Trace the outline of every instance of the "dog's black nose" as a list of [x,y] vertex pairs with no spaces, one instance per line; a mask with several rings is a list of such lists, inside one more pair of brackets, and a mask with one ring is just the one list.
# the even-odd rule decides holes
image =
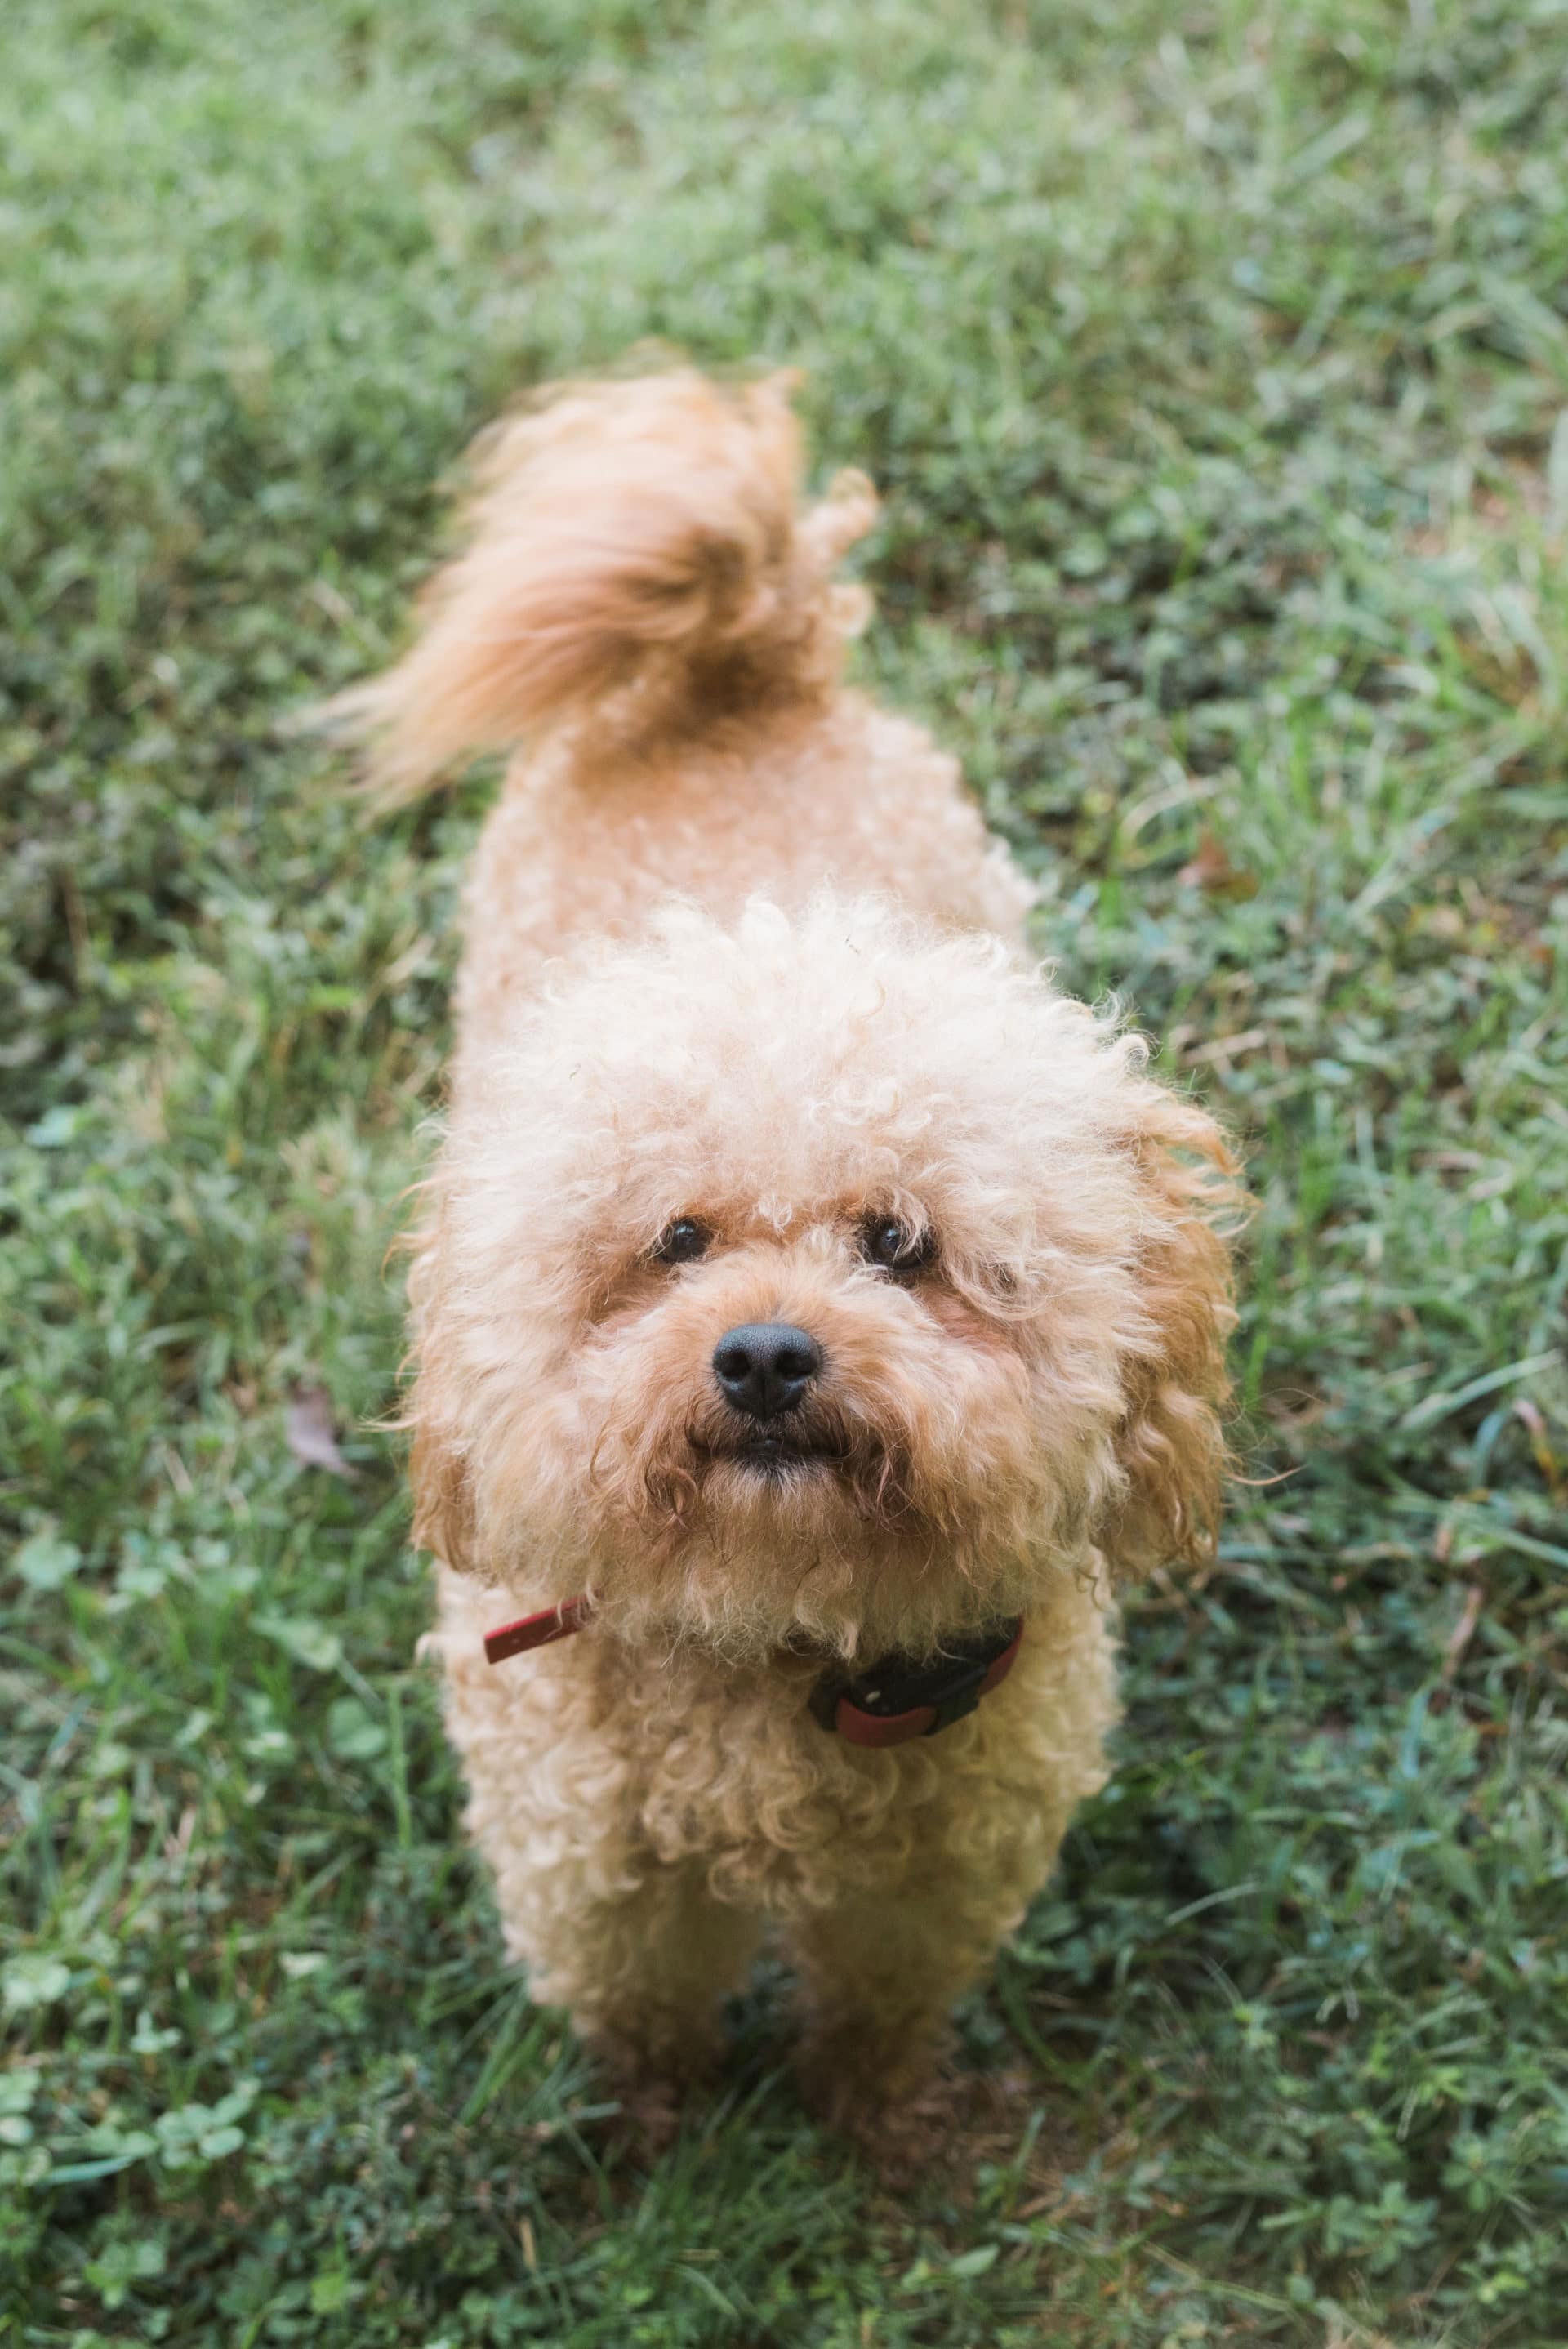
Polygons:
[[821,1371],[824,1357],[817,1341],[802,1329],[781,1321],[742,1325],[729,1330],[720,1340],[712,1358],[716,1380],[727,1402],[754,1418],[766,1421],[798,1406],[810,1381]]

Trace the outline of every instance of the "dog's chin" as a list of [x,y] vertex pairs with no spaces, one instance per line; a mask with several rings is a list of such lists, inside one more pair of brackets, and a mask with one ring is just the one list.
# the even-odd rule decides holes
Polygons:
[[840,1498],[839,1481],[830,1464],[808,1456],[781,1452],[757,1451],[727,1459],[721,1473],[710,1480],[709,1490],[713,1507],[722,1510],[727,1501],[739,1504],[744,1511],[760,1506],[782,1521],[809,1513],[814,1525],[821,1518],[824,1505],[830,1509]]
[[702,1499],[696,1531],[705,1530],[724,1544],[727,1539],[767,1531],[783,1540],[824,1533],[830,1526],[850,1526],[856,1517],[852,1492],[838,1464],[829,1457],[780,1441],[747,1445],[707,1460],[701,1480]]
[[624,1508],[603,1515],[592,1577],[602,1617],[629,1640],[692,1642],[731,1659],[767,1657],[800,1641],[843,1655],[923,1644],[1008,1610],[1019,1579],[1014,1526],[994,1524],[985,1486],[954,1485],[936,1489],[910,1454],[912,1429],[872,1423],[868,1413],[826,1411],[757,1423],[715,1412],[665,1429],[667,1444],[610,1488]]

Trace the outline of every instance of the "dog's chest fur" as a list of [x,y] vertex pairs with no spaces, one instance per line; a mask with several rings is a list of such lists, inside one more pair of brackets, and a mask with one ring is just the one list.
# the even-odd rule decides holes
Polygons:
[[783,1919],[841,1901],[847,1893],[932,1889],[950,1865],[972,1873],[980,1852],[990,1851],[999,1878],[1029,1881],[1035,1847],[1053,1849],[1075,1805],[1104,1782],[1101,1744],[1116,1713],[1112,1625],[1094,1596],[1066,1578],[1031,1619],[1014,1673],[973,1715],[940,1734],[882,1754],[860,1751],[819,1726],[806,1706],[817,1666],[803,1657],[765,1668],[727,1668],[699,1654],[639,1655],[596,1630],[492,1668],[482,1657],[482,1628],[496,1615],[496,1595],[444,1574],[436,1636],[449,1689],[449,1724],[471,1786],[470,1822],[488,1846],[527,1844],[530,1869],[564,1869],[585,1901],[618,1897],[656,1867],[695,1868],[720,1900]]

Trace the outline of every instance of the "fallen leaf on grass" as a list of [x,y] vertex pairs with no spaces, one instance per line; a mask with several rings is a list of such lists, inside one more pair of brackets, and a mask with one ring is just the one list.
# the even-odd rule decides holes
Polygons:
[[1195,857],[1180,870],[1179,883],[1200,887],[1208,896],[1241,901],[1256,896],[1261,884],[1255,874],[1233,867],[1223,844],[1211,829],[1204,828]]
[[324,1388],[315,1386],[296,1390],[289,1401],[285,1416],[285,1434],[289,1451],[302,1464],[321,1468],[349,1481],[356,1473],[338,1447],[330,1397]]

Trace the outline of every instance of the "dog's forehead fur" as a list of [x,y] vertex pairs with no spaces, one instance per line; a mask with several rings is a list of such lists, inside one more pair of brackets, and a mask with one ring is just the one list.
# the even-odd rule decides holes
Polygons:
[[1123,1080],[1141,1067],[1142,1047],[986,939],[916,926],[879,901],[822,894],[794,914],[757,898],[728,926],[685,905],[667,907],[635,947],[611,947],[555,978],[543,999],[521,1016],[472,1114],[468,1175],[495,1210],[508,1198],[550,1231],[634,1247],[648,1246],[673,1215],[701,1214],[730,1228],[796,1233],[817,1218],[874,1205],[942,1221],[954,1236],[1006,1249],[1121,1244],[1133,1201]]

